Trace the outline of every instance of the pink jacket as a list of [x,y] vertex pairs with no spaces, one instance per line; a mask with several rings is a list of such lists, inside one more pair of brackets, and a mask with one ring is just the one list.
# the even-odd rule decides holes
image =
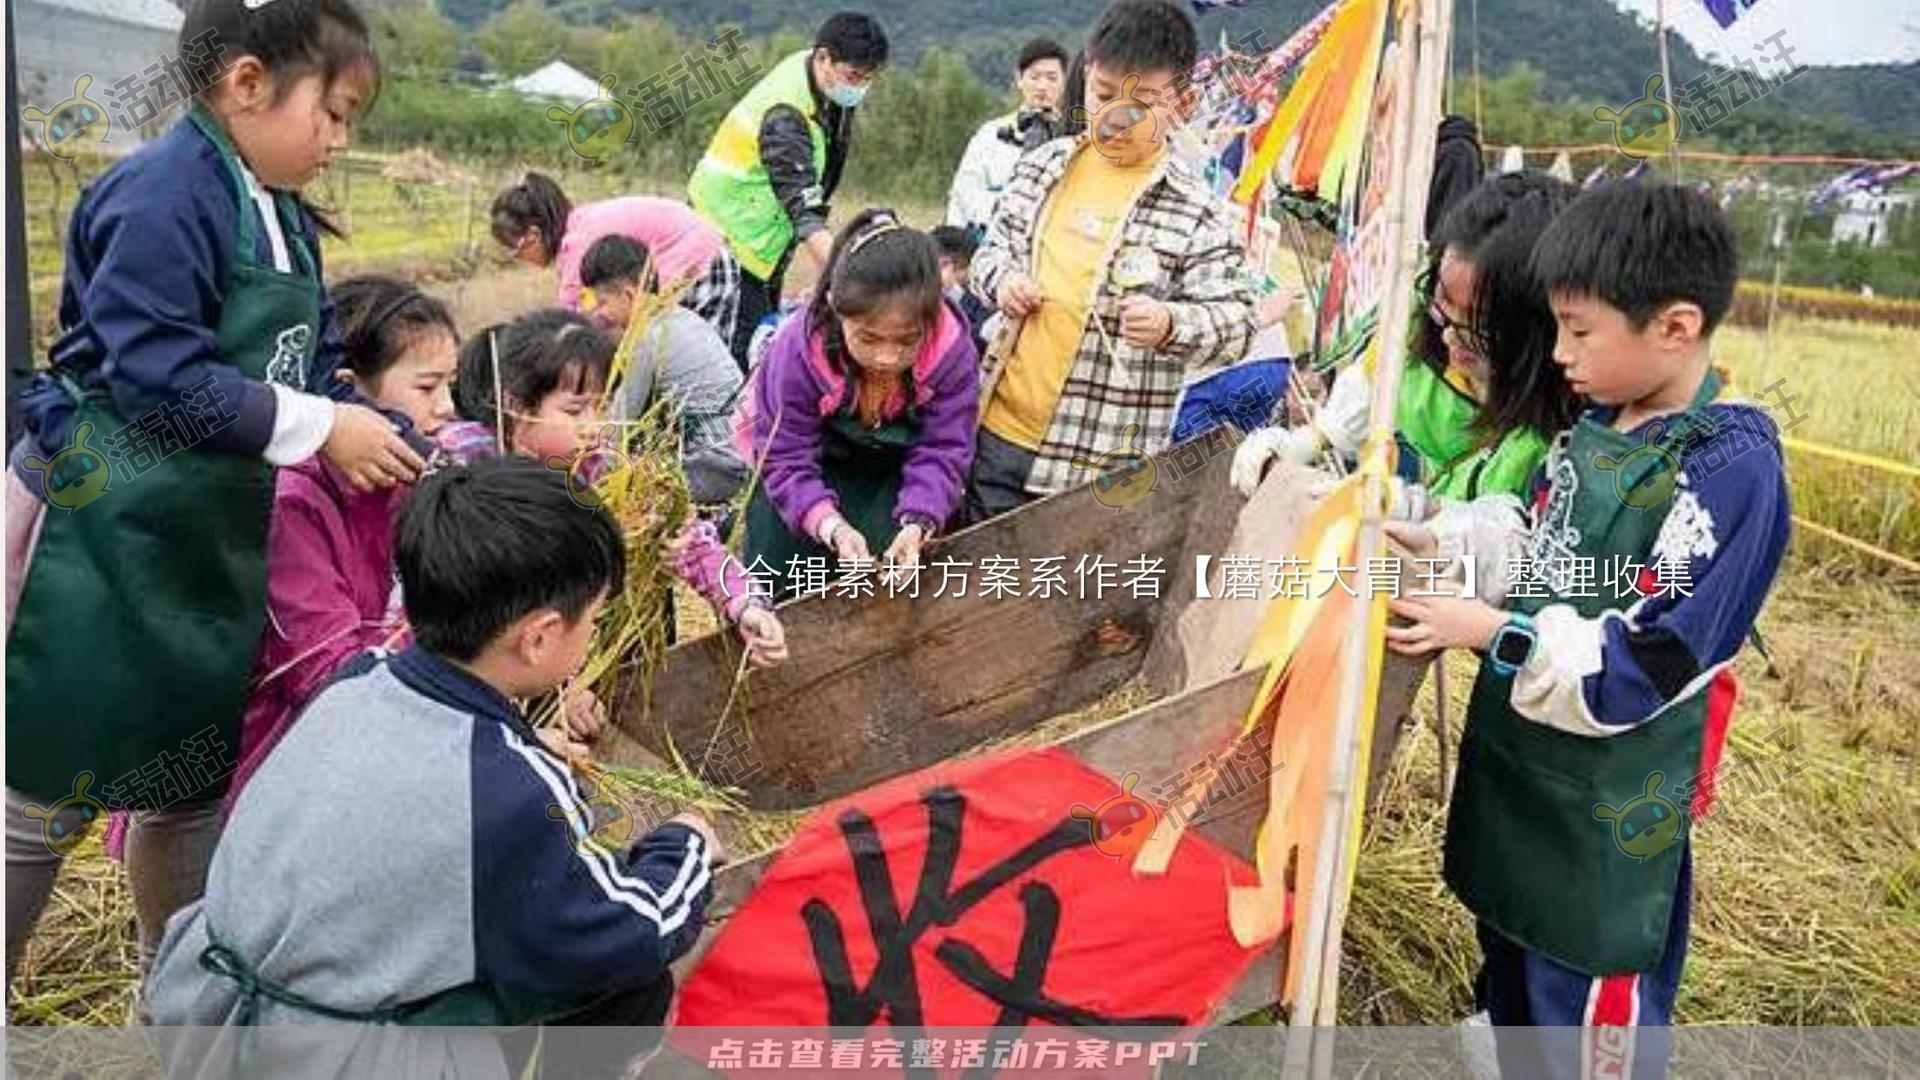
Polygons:
[[372,647],[405,645],[410,638],[400,605],[393,556],[393,526],[412,489],[405,486],[374,493],[361,493],[318,454],[300,464],[278,470],[267,547],[267,616],[240,735],[239,763],[228,795],[232,799],[301,711],[344,661]]
[[577,310],[582,289],[579,270],[586,253],[597,240],[609,235],[624,235],[647,246],[660,282],[668,284],[700,275],[721,251],[725,241],[720,232],[684,203],[664,198],[636,196],[608,200],[575,208],[570,215],[555,258],[560,280],[557,304],[570,310]]

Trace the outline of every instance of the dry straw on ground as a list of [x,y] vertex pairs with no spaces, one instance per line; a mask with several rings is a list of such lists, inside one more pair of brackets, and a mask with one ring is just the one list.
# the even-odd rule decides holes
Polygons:
[[[1698,830],[1693,942],[1678,1008],[1682,1022],[1732,1024],[1920,1024],[1920,767],[1913,732],[1920,727],[1920,581],[1803,535],[1760,622],[1774,663],[1748,650],[1738,663],[1746,691],[1736,715],[1733,750],[1784,762],[1772,781],[1729,785],[1721,812]],[[1434,739],[1424,730],[1405,739],[1380,806],[1367,826],[1346,937],[1340,1015],[1344,1023],[1451,1024],[1469,1012],[1476,951],[1469,919],[1439,879],[1439,843],[1444,823]],[[1920,330],[1784,319],[1768,349],[1757,331],[1733,326],[1723,331],[1718,356],[1750,392],[1778,377],[1802,397],[1809,420],[1794,434],[1904,461],[1920,460]],[[14,1001],[16,1023],[125,1023],[131,1018],[135,979],[131,908],[118,870],[90,840],[70,864],[21,965]],[[1854,467],[1820,468],[1792,455],[1796,510],[1903,553],[1920,554],[1914,487]],[[618,780],[718,814],[733,801],[682,774],[621,771]],[[502,296],[551,294],[536,274],[474,281],[461,306],[485,312],[520,310]],[[1042,730],[1053,737],[1139,705],[1137,691],[1127,690],[1076,716],[1052,721]],[[745,847],[774,848],[797,825],[796,815],[748,815]],[[681,591],[682,634],[710,631],[711,615]],[[1471,680],[1471,662],[1456,658],[1451,686],[1463,696]],[[1431,689],[1416,715],[1431,715]]]

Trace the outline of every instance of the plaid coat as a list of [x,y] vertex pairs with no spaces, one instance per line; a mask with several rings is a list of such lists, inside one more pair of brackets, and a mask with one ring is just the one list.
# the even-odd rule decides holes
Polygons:
[[[1163,161],[1101,257],[1088,319],[1054,416],[1026,484],[1033,495],[1052,494],[1091,479],[1101,456],[1131,446],[1152,454],[1170,441],[1181,386],[1241,359],[1256,329],[1254,288],[1225,205],[1171,153]],[[971,264],[971,286],[991,304],[1005,278],[1017,273],[1031,275],[1044,211],[1074,155],[1088,145],[1083,139],[1062,138],[1035,150],[1020,161],[995,207],[984,243]],[[1157,352],[1132,345],[1120,336],[1119,305],[1123,292],[1113,284],[1110,269],[1117,253],[1139,248],[1150,250],[1159,266],[1150,284],[1132,290],[1163,301],[1171,310],[1173,331],[1169,344]],[[982,363],[982,416],[1018,336],[1021,320],[1006,319]],[[1114,346],[1109,351],[1098,327],[1103,325]]]

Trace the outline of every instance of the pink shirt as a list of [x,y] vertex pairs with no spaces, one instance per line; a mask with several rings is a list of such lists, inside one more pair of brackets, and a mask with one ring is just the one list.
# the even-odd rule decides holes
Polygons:
[[660,281],[666,285],[700,275],[725,245],[723,235],[686,204],[666,198],[637,196],[614,199],[577,207],[571,213],[555,259],[560,278],[558,305],[577,311],[581,292],[580,268],[586,254],[596,240],[609,235],[623,235],[642,243],[649,250]]

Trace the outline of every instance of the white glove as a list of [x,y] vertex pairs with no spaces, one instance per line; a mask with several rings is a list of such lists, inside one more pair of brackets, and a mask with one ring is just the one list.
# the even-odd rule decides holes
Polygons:
[[1255,430],[1236,449],[1230,470],[1230,483],[1243,497],[1250,498],[1258,487],[1268,467],[1277,460],[1302,467],[1312,461],[1318,449],[1316,437],[1311,430],[1270,427]]
[[1370,378],[1357,362],[1338,371],[1327,399],[1318,412],[1315,422],[1326,442],[1344,455],[1356,455],[1368,434],[1371,405],[1371,391]]

